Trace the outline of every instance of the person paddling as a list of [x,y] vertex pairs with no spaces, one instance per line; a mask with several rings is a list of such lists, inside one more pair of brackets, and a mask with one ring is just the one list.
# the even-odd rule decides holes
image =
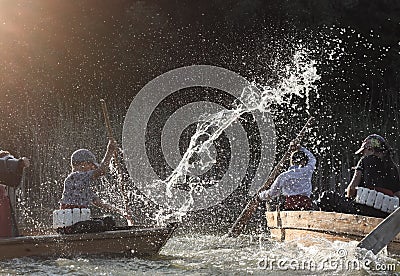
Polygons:
[[383,137],[376,134],[371,134],[364,140],[360,149],[355,152],[357,154],[363,154],[357,165],[352,179],[346,190],[347,192],[347,197],[356,197],[356,187],[364,187],[381,192],[387,195],[400,197],[400,185],[399,172],[390,155],[391,149]]
[[377,217],[383,218],[388,216],[398,205],[400,193],[400,182],[398,169],[391,157],[391,148],[385,139],[381,136],[377,134],[371,134],[364,139],[361,146],[354,154],[363,154],[358,162],[351,180],[346,189],[344,196],[331,191],[325,192],[321,195],[319,202],[320,208],[325,211],[331,211]]
[[[398,169],[391,157],[391,148],[383,137],[377,134],[372,134],[365,138],[359,150],[354,153],[358,154],[362,154],[362,156],[357,164],[353,177],[346,190],[346,197],[354,201],[357,209],[357,213],[367,215],[382,217],[386,217],[391,210],[399,206],[398,205],[386,208],[378,205],[378,201],[382,201],[384,196],[392,198],[391,202],[395,202],[394,197],[400,197],[400,181]],[[361,194],[357,197],[357,188],[362,191],[368,193],[370,199],[360,200]],[[381,198],[376,197],[381,194]]]
[[281,173],[276,179],[269,189],[259,193],[259,200],[268,200],[278,196],[282,193],[285,197],[284,210],[310,210],[312,207],[312,201],[310,197],[312,189],[311,179],[316,165],[316,159],[312,153],[307,149],[299,145],[298,141],[295,140],[290,143],[290,149],[292,152],[290,159],[291,165],[286,172]]
[[[60,209],[80,212],[89,208],[89,205],[92,204],[103,209],[121,214],[127,219],[132,221],[131,215],[126,213],[125,211],[112,205],[102,201],[93,190],[93,182],[101,176],[105,174],[109,165],[113,154],[117,147],[117,142],[113,139],[109,139],[106,153],[101,163],[97,163],[96,158],[92,152],[86,149],[80,149],[75,151],[71,156],[71,161],[72,171],[67,177],[64,182],[64,188],[60,204]],[[106,230],[110,230],[116,223],[109,217],[102,221],[97,219],[95,220],[89,220],[81,214],[78,215],[78,222],[71,225],[71,220],[66,221],[59,221],[58,224],[68,226],[62,227],[57,227],[57,232],[65,234],[84,232],[94,232]],[[67,220],[65,215],[61,219]],[[59,214],[55,211],[55,215]],[[61,220],[58,217],[56,220]]]

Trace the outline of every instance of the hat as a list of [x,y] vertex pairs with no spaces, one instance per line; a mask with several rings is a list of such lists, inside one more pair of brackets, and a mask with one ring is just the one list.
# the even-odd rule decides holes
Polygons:
[[365,138],[364,140],[361,147],[355,152],[355,154],[359,154],[363,152],[364,150],[365,149],[371,147],[375,149],[382,150],[388,149],[387,148],[385,139],[381,136],[377,134],[372,134]]
[[71,165],[73,166],[83,162],[88,162],[92,163],[96,166],[98,167],[99,165],[97,162],[95,155],[90,151],[86,149],[77,149],[71,156]]

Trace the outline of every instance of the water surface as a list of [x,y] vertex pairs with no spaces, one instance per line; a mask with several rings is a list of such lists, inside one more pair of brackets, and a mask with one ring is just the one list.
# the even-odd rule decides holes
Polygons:
[[400,270],[399,258],[395,256],[389,256],[384,252],[376,256],[363,252],[362,258],[357,258],[356,242],[331,242],[324,240],[316,240],[319,245],[304,246],[303,242],[313,240],[309,236],[300,241],[279,243],[271,240],[263,235],[243,235],[238,238],[229,238],[223,235],[187,234],[177,233],[165,245],[158,256],[144,259],[136,258],[86,257],[41,259],[35,258],[23,258],[0,262],[0,275],[120,275],[267,275],[327,275],[379,275],[392,274]]

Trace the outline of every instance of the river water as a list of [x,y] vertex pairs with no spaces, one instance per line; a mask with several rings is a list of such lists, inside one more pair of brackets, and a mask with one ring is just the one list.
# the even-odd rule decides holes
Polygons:
[[[0,262],[0,275],[267,275],[379,275],[394,274],[400,272],[400,256],[390,256],[383,252],[377,256],[356,250],[356,242],[331,242],[324,240],[315,240],[319,244],[312,246],[304,246],[303,242],[313,240],[310,236],[301,240],[281,243],[274,241],[266,234],[241,235],[237,238],[229,238],[222,234],[213,234],[213,232],[197,232],[193,231],[189,233],[184,231],[176,232],[157,256],[145,259],[134,258],[87,257],[77,256],[73,258],[24,258]],[[264,88],[260,97],[254,97],[259,101],[254,104],[250,104],[253,108],[265,112],[269,111],[269,104],[284,101],[291,103],[291,95],[295,95],[301,98],[305,98],[306,106],[309,106],[308,93],[314,88],[313,84],[318,78],[314,62],[301,62],[295,59],[294,67],[300,70],[288,75],[275,89]],[[48,185],[43,185],[44,189],[48,190]]]
[[[324,240],[318,240],[318,246],[304,246],[301,241],[280,243],[272,240],[265,234],[257,235],[242,235],[237,238],[229,238],[224,235],[213,235],[190,233],[175,233],[163,248],[158,256],[143,259],[135,258],[88,257],[62,258],[50,258],[46,259],[28,258],[17,259],[0,262],[0,275],[267,275],[324,275],[378,275],[397,274],[400,269],[400,259],[383,252],[377,256],[355,250],[356,242],[331,242]],[[309,241],[310,237],[303,238]]]

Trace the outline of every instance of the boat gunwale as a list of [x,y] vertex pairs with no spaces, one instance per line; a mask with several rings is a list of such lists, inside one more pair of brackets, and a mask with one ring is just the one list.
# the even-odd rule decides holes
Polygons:
[[163,234],[168,236],[166,240],[172,235],[177,226],[172,224],[171,225],[161,226],[154,227],[148,226],[141,228],[138,225],[128,229],[114,230],[101,232],[89,233],[66,234],[64,235],[59,234],[43,235],[30,235],[7,238],[0,239],[0,246],[4,245],[17,244],[24,244],[45,242],[48,243],[72,242],[90,240],[92,241],[101,240],[119,239],[129,237],[148,237],[155,236]]
[[156,255],[172,236],[178,225],[177,223],[171,223],[164,226],[149,226],[140,228],[139,226],[129,227],[131,229],[122,229],[118,230],[94,233],[90,233],[63,235],[24,236],[4,239],[0,239],[0,248],[4,248],[7,252],[0,253],[0,260],[28,257],[35,257],[44,258],[58,256],[65,257],[81,255],[84,256],[128,256],[132,257],[151,256]]
[[[344,235],[342,236],[363,238],[379,224],[384,219],[380,218],[359,215],[334,212],[320,211],[317,210],[313,211],[280,211],[278,216],[278,211],[268,211],[264,213],[267,221],[267,227],[273,229],[289,229],[323,233],[329,234],[335,236]],[[364,223],[361,228],[347,227],[349,228],[342,227],[338,227],[338,229],[330,229],[326,227],[326,223],[316,220],[323,216],[327,216],[327,220],[330,220],[332,225],[336,223],[346,225],[353,221],[353,226],[360,223]],[[306,217],[302,217],[308,214],[310,216],[311,223],[307,224],[303,221],[306,221]],[[400,242],[400,234],[392,241],[396,242]],[[290,221],[297,221],[298,226],[293,225]],[[273,219],[272,223],[269,222],[272,217]]]

